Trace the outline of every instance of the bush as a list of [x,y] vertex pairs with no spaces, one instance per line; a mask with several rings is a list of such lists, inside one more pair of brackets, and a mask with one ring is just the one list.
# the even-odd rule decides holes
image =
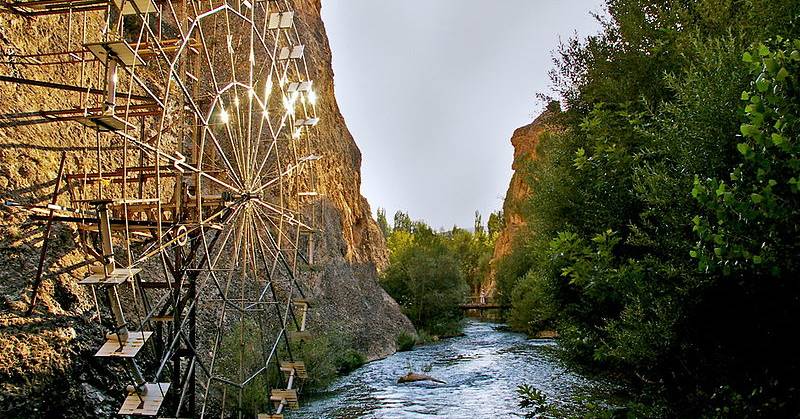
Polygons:
[[546,397],[541,391],[531,386],[523,384],[517,387],[516,391],[518,399],[518,406],[525,411],[524,417],[529,418],[535,418],[548,411],[549,407]]
[[331,384],[338,375],[336,357],[339,350],[338,339],[332,339],[327,335],[320,335],[314,337],[313,341],[304,343],[292,342],[292,354],[295,359],[303,361],[305,364],[309,378],[305,381],[304,386],[305,390],[311,392],[319,391]]
[[336,370],[341,375],[348,374],[366,363],[366,359],[364,355],[357,351],[352,349],[347,349],[336,358]]
[[412,335],[405,332],[401,332],[396,338],[395,340],[397,351],[408,351],[412,349],[416,343],[416,338]]
[[[266,355],[263,350],[263,343],[260,339],[259,324],[249,319],[241,322],[237,322],[231,330],[224,335],[219,347],[214,370],[215,374],[233,382],[239,382],[243,379],[243,375],[257,370],[263,365]],[[269,401],[268,388],[277,384],[282,378],[277,369],[271,368],[252,379],[242,390],[242,409],[245,414],[254,415],[261,412],[266,411]],[[216,396],[221,404],[228,403],[238,399],[239,395],[238,389],[230,386],[225,393],[219,386],[215,386]],[[224,393],[228,400],[222,401]]]
[[431,335],[427,330],[423,329],[418,329],[418,335],[417,344],[427,344],[431,343],[436,342],[439,340],[438,336]]
[[351,344],[338,332],[333,331],[314,337],[313,341],[304,343],[292,343],[292,354],[295,359],[301,360],[305,363],[309,378],[305,382],[305,390],[311,392],[322,390],[332,383],[338,376],[349,373],[364,364],[366,360],[364,355],[352,348]]

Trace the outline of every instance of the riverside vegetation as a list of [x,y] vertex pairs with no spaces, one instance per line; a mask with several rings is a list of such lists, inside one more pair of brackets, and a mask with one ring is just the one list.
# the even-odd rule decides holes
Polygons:
[[[381,284],[398,303],[417,328],[418,336],[402,332],[396,338],[396,345],[399,351],[410,350],[417,342],[427,342],[461,334],[462,318],[459,306],[465,301],[469,289],[480,290],[483,279],[487,273],[495,239],[502,226],[502,213],[490,214],[488,229],[483,226],[480,214],[476,212],[474,232],[454,227],[449,231],[435,231],[422,221],[412,221],[408,213],[400,212],[395,214],[393,226],[388,223],[384,210],[378,209],[378,224],[388,243],[391,264],[381,277]],[[367,357],[355,349],[338,327],[332,327],[328,332],[314,337],[312,342],[292,344],[291,350],[294,356],[306,364],[309,377],[303,384],[303,390],[309,394],[325,390],[336,378],[349,373],[365,363]],[[243,372],[237,369],[235,352],[238,346],[254,347],[261,344],[258,324],[253,323],[239,324],[236,330],[220,342],[223,373],[233,377]],[[250,391],[243,394],[245,414],[255,414],[265,409],[269,402],[269,394],[261,391]],[[264,360],[247,358],[243,363],[249,368],[256,368]],[[267,377],[259,378],[265,382],[276,381],[279,373],[275,368]],[[255,354],[256,350],[244,352]]]
[[[800,2],[785,0],[716,0],[678,1],[607,0],[601,34],[567,41],[557,52],[551,78],[565,110],[551,102],[552,122],[564,128],[543,138],[525,172],[533,192],[523,211],[527,226],[508,255],[497,264],[498,297],[512,305],[509,322],[514,329],[531,334],[544,329],[557,329],[564,354],[578,365],[626,379],[639,397],[629,406],[628,417],[794,417],[800,410],[800,363],[794,343],[800,311],[800,242],[798,234],[800,158]],[[528,406],[542,404],[534,396]]]
[[[482,282],[488,272],[495,240],[502,227],[502,214],[492,213],[485,228],[481,216],[476,210],[473,232],[455,226],[449,231],[435,231],[423,221],[413,221],[407,213],[399,211],[394,215],[393,225],[389,224],[384,209],[377,209],[378,224],[387,240],[390,253],[390,265],[381,276],[381,285],[401,306],[404,312],[416,327],[421,341],[435,340],[439,337],[453,336],[460,333],[462,315],[459,305],[464,303],[469,291],[473,296],[480,293]],[[413,336],[402,334],[397,337],[397,347],[402,350],[410,349],[414,342]]]
[[[301,383],[304,392],[313,394],[324,390],[338,377],[349,373],[366,363],[366,356],[354,349],[343,333],[332,330],[314,337],[312,342],[291,342],[291,351],[296,359],[304,362],[307,367],[308,378]],[[263,327],[255,322],[247,321],[236,325],[233,331],[221,340],[219,350],[221,354],[219,369],[222,377],[240,377],[248,371],[256,370],[265,363],[263,358],[257,356],[257,345],[263,345]],[[280,382],[282,374],[273,363],[266,375],[260,375],[255,378],[260,385],[250,387],[242,393],[242,414],[252,417],[266,410],[271,403],[268,392],[261,390],[269,387],[268,383]],[[243,369],[239,368],[239,353],[243,356],[242,363]],[[242,352],[237,350],[240,345],[248,349]],[[219,394],[221,400],[225,394]],[[238,397],[235,393],[232,397]]]

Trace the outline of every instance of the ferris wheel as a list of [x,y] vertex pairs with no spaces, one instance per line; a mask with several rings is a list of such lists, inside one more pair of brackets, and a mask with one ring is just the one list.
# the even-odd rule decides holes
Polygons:
[[[60,92],[66,102],[64,108],[0,114],[2,129],[39,124],[68,124],[79,131],[84,144],[71,169],[62,161],[49,205],[6,202],[46,222],[45,247],[52,222],[73,223],[89,269],[79,283],[90,288],[106,335],[95,356],[123,366],[127,393],[118,413],[124,415],[187,417],[282,417],[283,409],[298,407],[298,386],[307,376],[306,365],[292,353],[310,337],[305,323],[311,306],[299,279],[313,262],[316,189],[314,139],[317,133],[317,99],[290,1],[23,0],[3,3],[4,11],[35,18],[54,14],[69,36],[65,45],[54,51],[27,51],[6,57],[19,72],[0,76],[0,81]],[[58,81],[25,77],[32,68],[57,69]],[[44,258],[32,294],[33,311]]]

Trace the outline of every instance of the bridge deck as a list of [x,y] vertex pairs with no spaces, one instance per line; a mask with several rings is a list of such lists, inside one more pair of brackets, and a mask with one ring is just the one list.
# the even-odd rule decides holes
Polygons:
[[512,307],[509,305],[503,305],[491,303],[484,304],[474,303],[469,303],[467,304],[463,304],[459,306],[463,310],[470,310],[474,309],[478,310],[491,309],[509,309]]

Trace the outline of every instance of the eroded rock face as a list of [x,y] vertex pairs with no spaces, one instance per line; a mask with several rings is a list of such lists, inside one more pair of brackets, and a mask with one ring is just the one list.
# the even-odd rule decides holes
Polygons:
[[[43,285],[36,316],[24,316],[38,260],[43,228],[0,206],[0,292],[4,298],[0,313],[0,417],[106,417],[114,413],[124,397],[124,375],[119,368],[92,356],[102,341],[103,330],[96,321],[94,299],[89,290],[76,283],[86,274],[84,255],[75,246],[73,227],[57,224],[52,233]],[[318,162],[318,190],[321,195],[314,271],[303,280],[312,304],[309,330],[340,333],[371,360],[394,353],[396,336],[401,332],[413,333],[413,326],[377,282],[377,272],[388,264],[388,253],[383,236],[371,216],[369,204],[360,193],[361,154],[347,128],[334,97],[330,49],[320,13],[319,0],[295,0],[298,28],[306,46],[306,57],[319,99],[319,135],[314,146],[323,159]],[[78,171],[85,156],[85,139],[77,124],[59,123],[0,129],[0,199],[42,204],[49,199],[62,152],[67,152],[66,171]],[[68,40],[59,17],[29,19],[0,12],[0,55],[36,51],[45,52],[63,48]],[[58,95],[43,95],[40,89],[0,82],[0,113],[63,108],[73,105]],[[73,70],[53,67],[38,73],[0,63],[0,74],[48,80]],[[90,21],[88,30],[100,30],[101,21]]]
[[520,208],[533,193],[526,179],[525,169],[527,164],[536,158],[536,149],[544,133],[553,131],[557,129],[553,122],[554,111],[546,110],[531,123],[515,130],[510,141],[514,147],[514,159],[512,164],[513,174],[503,204],[504,227],[496,239],[491,265],[491,269],[485,285],[486,292],[491,294],[496,290],[495,271],[497,262],[510,253],[514,242],[520,231],[526,224]]
[[320,249],[318,264],[323,266],[322,275],[314,279],[310,285],[315,298],[321,302],[312,315],[312,328],[333,327],[347,334],[355,332],[354,337],[358,347],[371,359],[382,357],[394,352],[394,339],[402,331],[411,332],[414,328],[401,312],[398,305],[377,284],[377,270],[383,270],[388,263],[388,252],[383,235],[371,215],[370,205],[360,193],[361,177],[361,154],[348,130],[334,97],[334,84],[330,48],[321,17],[321,2],[317,0],[295,0],[295,6],[302,38],[312,55],[306,58],[310,73],[315,80],[314,85],[322,99],[318,111],[321,117],[318,150],[324,157],[317,167],[323,206],[321,226],[325,240]]

